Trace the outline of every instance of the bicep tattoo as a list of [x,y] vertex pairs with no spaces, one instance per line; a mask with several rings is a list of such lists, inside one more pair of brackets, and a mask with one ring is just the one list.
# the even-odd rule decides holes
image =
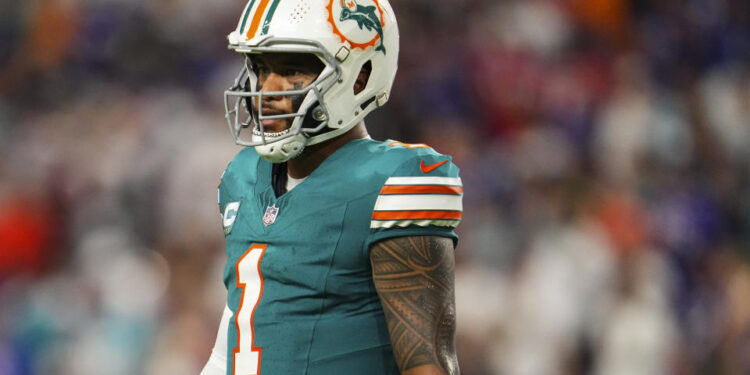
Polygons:
[[458,368],[454,344],[455,321],[454,272],[455,265],[452,242],[449,238],[412,236],[383,240],[373,245],[370,255],[374,282],[382,303],[393,347],[393,351],[402,372],[421,365],[433,365],[444,370],[447,374],[458,374]]

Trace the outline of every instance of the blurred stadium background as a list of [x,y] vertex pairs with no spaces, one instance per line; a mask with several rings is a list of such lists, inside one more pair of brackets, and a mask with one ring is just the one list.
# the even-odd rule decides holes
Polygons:
[[[465,184],[465,214],[457,256],[458,347],[463,374],[749,374],[750,364],[750,3],[746,0],[392,0],[401,28],[400,68],[391,103],[366,121],[373,137],[426,143],[455,157]],[[236,151],[223,118],[222,96],[241,64],[227,49],[225,36],[235,26],[243,0],[0,0],[0,374],[197,374],[209,354],[224,301],[221,280],[223,238],[215,204],[215,187],[223,169]]]

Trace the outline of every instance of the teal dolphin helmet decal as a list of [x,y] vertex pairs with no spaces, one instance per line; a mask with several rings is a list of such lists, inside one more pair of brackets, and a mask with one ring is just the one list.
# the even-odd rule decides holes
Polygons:
[[[341,11],[338,20],[343,21],[351,20],[355,22],[360,30],[374,31],[377,35],[365,43],[358,43],[348,40],[354,46],[362,48],[369,47],[378,41],[378,46],[374,49],[385,54],[386,52],[383,41],[383,29],[384,23],[379,3],[375,0],[370,0],[375,4],[369,6],[360,4],[355,0],[347,4],[344,0],[340,0]],[[329,22],[331,22],[335,33],[341,37],[343,41],[348,39],[337,27],[335,22],[332,22],[332,17],[329,17]],[[329,4],[329,12],[333,13],[333,4],[336,0],[332,0]]]

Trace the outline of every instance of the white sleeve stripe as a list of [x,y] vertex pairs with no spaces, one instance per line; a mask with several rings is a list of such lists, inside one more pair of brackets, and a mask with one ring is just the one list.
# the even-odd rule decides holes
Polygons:
[[412,225],[423,226],[421,227],[429,226],[433,226],[456,227],[460,222],[460,220],[434,220],[425,219],[421,220],[371,220],[370,228],[374,229],[381,228],[404,227]]
[[374,209],[376,211],[396,211],[419,210],[435,210],[458,211],[462,211],[462,196],[458,195],[434,194],[436,195],[415,195],[380,195],[377,199]]
[[444,177],[421,176],[419,177],[391,177],[386,181],[385,185],[439,185],[458,186],[462,186],[462,182],[460,178]]

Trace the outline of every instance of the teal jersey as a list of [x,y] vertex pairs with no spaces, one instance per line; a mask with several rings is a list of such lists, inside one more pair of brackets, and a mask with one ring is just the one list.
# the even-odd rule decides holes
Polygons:
[[227,374],[299,375],[308,374],[398,374],[381,305],[372,280],[368,248],[377,241],[393,237],[417,235],[443,236],[458,240],[454,230],[462,215],[461,199],[463,192],[458,170],[450,158],[422,145],[409,145],[398,142],[360,139],[348,143],[332,154],[300,184],[278,198],[272,188],[272,164],[259,157],[252,147],[240,152],[226,169],[219,187],[219,207],[225,232],[227,263],[223,278],[228,291],[227,305],[233,314],[227,333]]

